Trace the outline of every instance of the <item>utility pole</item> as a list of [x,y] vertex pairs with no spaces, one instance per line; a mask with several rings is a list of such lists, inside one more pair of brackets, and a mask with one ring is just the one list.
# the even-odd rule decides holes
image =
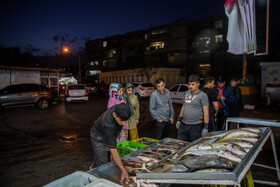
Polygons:
[[79,81],[78,79],[80,85],[81,83],[81,65],[80,52],[78,53],[79,67]]

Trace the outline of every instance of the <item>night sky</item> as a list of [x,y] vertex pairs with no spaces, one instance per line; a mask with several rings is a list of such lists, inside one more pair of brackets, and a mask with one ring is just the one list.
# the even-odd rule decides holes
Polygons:
[[100,1],[90,0],[71,0],[67,1],[57,0],[23,0],[19,1],[11,0],[0,1],[0,47],[12,47],[19,46],[22,52],[32,52],[33,55],[54,55],[60,53],[60,47],[62,40],[67,44],[74,53],[83,49],[86,41],[92,39],[103,38],[112,35],[119,34],[123,34],[127,32],[142,29],[147,29],[152,26],[156,26],[173,22],[180,19],[190,19],[208,16],[224,15],[224,6],[225,0],[199,0],[195,1],[183,0],[114,0],[110,1],[104,0]]

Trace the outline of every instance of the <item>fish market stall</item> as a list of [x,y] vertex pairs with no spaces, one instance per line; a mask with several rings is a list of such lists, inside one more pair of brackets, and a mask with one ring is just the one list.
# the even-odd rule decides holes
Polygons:
[[[272,130],[268,127],[262,127],[260,128],[249,128],[237,129],[225,132],[220,132],[217,134],[201,138],[179,150],[176,154],[174,154],[167,159],[164,159],[147,168],[150,171],[144,170],[136,173],[137,186],[141,186],[140,184],[144,182],[155,183],[180,184],[215,184],[240,186],[240,183],[248,170],[251,166],[269,137],[272,136]],[[212,167],[216,169],[207,169]],[[212,161],[208,159],[212,157]],[[199,165],[202,168],[198,168]]]
[[[139,149],[132,153],[126,155],[121,158],[124,165],[130,175],[131,176],[135,176],[137,172],[144,170],[149,172],[149,168],[156,164],[156,163],[167,159],[175,154],[182,149],[183,149],[189,144],[186,142],[171,138],[166,138],[157,142],[152,143],[144,148]],[[103,178],[113,182],[119,184],[119,180],[121,176],[121,173],[118,167],[113,162],[108,163],[88,171],[86,172],[98,178]],[[136,186],[135,181],[130,181],[130,186]],[[143,186],[147,182],[140,182],[139,185]],[[155,184],[149,184],[152,186],[158,186]],[[165,184],[160,186],[166,186]]]

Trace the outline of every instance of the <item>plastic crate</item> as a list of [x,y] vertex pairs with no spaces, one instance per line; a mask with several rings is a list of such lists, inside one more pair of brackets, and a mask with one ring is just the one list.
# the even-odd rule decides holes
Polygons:
[[84,187],[122,187],[121,185],[114,183],[105,179],[99,179],[95,181],[94,182],[89,184],[86,186]]
[[149,145],[151,144],[141,143],[144,139],[151,140],[149,141],[154,142],[159,141],[159,140],[151,138],[145,137],[141,137],[143,138],[136,139],[131,141],[135,142],[147,145]]
[[132,152],[135,152],[133,151],[125,148],[128,148],[126,147],[132,148],[136,148],[140,149],[145,147],[148,145],[143,144],[130,141],[123,141],[125,142],[118,143],[117,146],[117,150],[119,154],[121,157],[128,154]]
[[91,175],[85,172],[81,171],[77,171],[73,173],[64,177],[54,181],[44,186],[45,187],[83,187],[89,184],[94,182],[94,181],[98,180],[98,178]]

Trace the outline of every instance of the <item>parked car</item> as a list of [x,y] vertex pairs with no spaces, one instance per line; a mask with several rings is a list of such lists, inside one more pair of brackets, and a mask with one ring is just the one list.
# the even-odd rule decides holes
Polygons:
[[137,96],[140,101],[142,99],[140,98],[149,97],[155,89],[153,84],[149,82],[133,82],[134,88],[133,93]]
[[177,103],[182,104],[184,100],[185,93],[188,89],[188,84],[177,84],[173,86],[170,89],[170,95],[173,103]]
[[68,85],[66,86],[65,95],[65,102],[66,104],[70,102],[77,101],[81,101],[88,102],[88,94],[86,88],[84,84],[74,84],[72,85]]
[[88,84],[84,85],[86,86],[87,93],[90,94],[96,94],[97,92],[97,87],[93,85]]
[[45,86],[37,84],[17,84],[13,85],[10,85],[5,87],[0,90],[0,105],[3,106],[18,105],[35,104],[41,109],[43,110],[48,108],[53,99],[53,94],[51,89]]

